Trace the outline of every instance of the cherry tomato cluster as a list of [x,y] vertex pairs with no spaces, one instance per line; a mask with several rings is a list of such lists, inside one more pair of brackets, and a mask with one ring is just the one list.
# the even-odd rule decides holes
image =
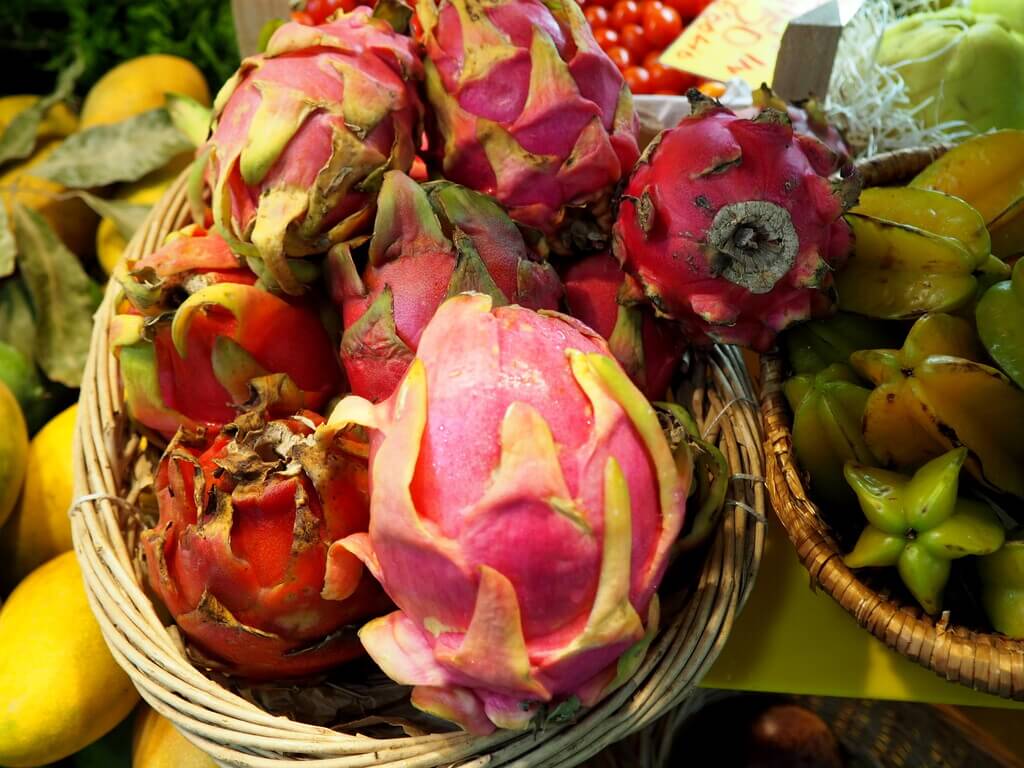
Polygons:
[[662,65],[658,60],[664,49],[674,41],[682,31],[686,23],[700,13],[711,0],[579,0],[598,43],[620,70],[634,94],[679,94],[701,83],[699,79],[687,73]]
[[302,10],[294,11],[291,15],[293,20],[306,25],[318,25],[323,23],[337,11],[349,12],[361,5],[373,6],[373,0],[306,0]]

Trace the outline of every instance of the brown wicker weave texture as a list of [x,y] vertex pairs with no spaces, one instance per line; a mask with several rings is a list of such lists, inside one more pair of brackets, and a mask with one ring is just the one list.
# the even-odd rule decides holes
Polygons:
[[[721,526],[705,554],[700,576],[681,593],[663,595],[663,625],[638,673],[627,684],[570,724],[523,733],[502,731],[484,739],[457,732],[385,740],[335,731],[269,714],[209,679],[189,662],[175,632],[164,626],[142,588],[134,556],[137,527],[129,499],[123,498],[131,469],[130,458],[139,441],[123,411],[116,364],[106,338],[118,290],[112,280],[98,314],[82,389],[74,457],[77,501],[71,512],[74,542],[93,609],[113,654],[151,706],[174,723],[194,743],[225,765],[278,768],[314,759],[318,768],[352,768],[372,765],[428,768],[456,763],[463,766],[572,766],[646,725],[687,697],[717,656],[752,585],[763,548],[765,495],[761,480],[763,435],[750,379],[737,351],[717,348],[693,367],[693,408],[702,430],[721,447],[735,473]],[[130,260],[155,250],[168,233],[188,222],[184,176],[170,189],[128,248]]]
[[[762,357],[762,412],[765,420],[767,477],[770,499],[801,561],[811,574],[812,585],[821,587],[870,632],[898,652],[951,681],[1003,697],[1024,700],[1024,642],[1011,640],[1001,635],[981,633],[950,624],[946,614],[937,620],[872,589],[844,564],[827,524],[809,497],[793,451],[790,413],[781,390],[785,364],[777,354]],[[946,151],[943,147],[895,151],[858,164],[867,187],[906,182]]]

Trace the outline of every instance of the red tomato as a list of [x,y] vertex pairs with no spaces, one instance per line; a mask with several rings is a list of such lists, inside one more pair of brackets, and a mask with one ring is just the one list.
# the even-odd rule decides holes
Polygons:
[[609,18],[610,14],[606,8],[599,5],[588,5],[585,9],[584,14],[592,29],[595,29],[608,26]]
[[304,11],[296,11],[291,13],[292,20],[298,23],[309,26],[315,25],[315,21],[310,15],[310,14]]
[[592,5],[597,5],[609,9],[614,5],[615,0],[588,0],[588,7]]
[[682,18],[687,19],[691,19],[697,16],[710,4],[710,0],[666,0],[666,4],[678,11]]
[[639,63],[651,47],[642,27],[638,24],[628,24],[620,29],[619,34],[621,44],[629,51],[633,60]]
[[640,5],[634,0],[618,0],[611,9],[611,26],[621,31],[626,24],[638,24],[641,20]]
[[651,77],[649,71],[643,67],[635,66],[630,66],[624,70],[623,74],[624,78],[630,89],[635,94],[644,94],[652,92],[651,83]]
[[665,3],[661,0],[643,0],[640,4],[641,24],[642,22],[642,18],[652,9],[665,7]]
[[631,65],[632,59],[629,51],[625,48],[621,46],[612,46],[605,52],[608,56],[621,72]]
[[682,20],[680,14],[673,8],[663,5],[659,7],[649,6],[644,10],[643,19],[643,29],[649,43],[653,48],[662,49],[671,44],[682,31]]
[[650,70],[654,65],[659,64],[659,59],[663,51],[661,50],[651,50],[643,58],[642,66]]
[[644,66],[650,71],[652,87],[657,91],[678,94],[683,94],[691,87],[696,85],[696,78],[683,71],[668,67],[656,61],[650,63],[645,59]]
[[601,48],[607,52],[608,49],[619,44],[619,36],[616,31],[606,27],[602,27],[594,30],[594,36],[596,41]]
[[323,0],[307,0],[305,7],[305,11],[313,20],[314,24],[322,24],[328,14],[327,3]]

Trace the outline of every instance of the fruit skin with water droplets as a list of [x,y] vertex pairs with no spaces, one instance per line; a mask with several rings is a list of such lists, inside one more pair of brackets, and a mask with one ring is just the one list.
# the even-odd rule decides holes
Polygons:
[[141,536],[150,582],[182,630],[204,655],[206,663],[245,677],[274,679],[314,674],[362,653],[351,625],[385,610],[388,602],[357,559],[333,541],[367,528],[368,520],[366,445],[349,434],[326,440],[315,429],[324,419],[301,408],[302,396],[287,378],[279,375],[254,381],[255,405],[220,432],[180,430],[163,456],[154,483],[161,519]]
[[273,289],[296,295],[304,289],[287,259],[322,252],[362,230],[370,223],[382,173],[393,168],[408,171],[419,145],[422,106],[415,90],[423,70],[410,39],[395,32],[385,20],[373,18],[369,9],[362,6],[319,27],[288,22],[275,31],[264,53],[246,59],[216,97],[213,133],[205,149],[210,155],[208,182],[212,190],[212,209],[218,230]]
[[675,324],[656,317],[635,280],[623,272],[616,259],[607,252],[588,256],[568,266],[562,272],[569,312],[608,340],[612,353],[639,389],[650,399],[664,398],[672,378],[679,370],[686,343],[681,328]]
[[434,114],[431,129],[433,158],[447,178],[497,198],[516,221],[543,231],[555,251],[599,250],[607,245],[613,187],[628,173],[639,154],[637,136],[639,127],[630,92],[618,70],[598,45],[579,6],[568,0],[418,0],[416,6],[425,51],[426,93]]
[[350,242],[332,249],[328,259],[332,297],[342,312],[345,330],[341,345],[341,356],[353,393],[377,402],[391,395],[412,360],[423,329],[445,298],[464,291],[488,293],[496,305],[514,303],[534,309],[557,309],[563,290],[555,269],[528,248],[520,231],[493,199],[456,184],[443,181],[420,185],[398,170],[384,175],[373,235],[368,244],[365,267],[360,275]]
[[394,396],[378,406],[355,396],[342,400],[330,417],[329,428],[361,423],[370,430],[371,522],[369,532],[341,540],[376,575],[400,610],[366,625],[359,634],[369,654],[393,680],[414,686],[412,704],[482,734],[496,727],[525,728],[544,708],[557,714],[595,701],[634,671],[657,625],[656,589],[667,564],[668,551],[680,531],[693,469],[686,442],[674,456],[654,411],[611,356],[603,339],[570,317],[513,306],[493,308],[489,296],[462,293],[443,304],[423,333],[416,358]]
[[304,407],[317,410],[342,389],[343,379],[333,344],[319,316],[314,297],[283,298],[260,288],[256,275],[240,264],[223,238],[194,225],[171,235],[163,248],[127,266],[126,272],[117,274],[126,295],[110,325],[110,341],[119,360],[127,411],[138,423],[170,438],[180,426],[217,428],[235,419],[238,406],[248,399],[250,379],[270,373],[287,373],[302,390]]
[[689,92],[693,114],[659,136],[648,147],[629,180],[621,200],[613,235],[614,252],[627,271],[636,276],[659,313],[682,322],[693,339],[740,344],[762,351],[772,347],[778,331],[807,318],[827,314],[832,305],[832,272],[844,264],[851,246],[850,228],[841,216],[855,200],[861,185],[854,174],[832,184],[828,177],[840,169],[840,159],[816,138],[795,134],[786,115],[766,108],[753,120],[743,119],[696,91]]

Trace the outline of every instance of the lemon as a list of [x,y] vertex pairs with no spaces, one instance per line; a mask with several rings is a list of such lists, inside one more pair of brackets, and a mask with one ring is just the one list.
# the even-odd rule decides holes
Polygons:
[[72,548],[70,521],[68,511],[72,501],[72,443],[77,414],[76,404],[56,416],[42,428],[29,444],[24,486],[15,510],[0,532],[0,573],[3,583],[9,585],[15,583],[44,562]]
[[32,175],[32,169],[39,164],[59,146],[61,140],[52,140],[41,145],[32,157],[11,166],[0,175],[0,201],[5,205],[9,217],[13,215],[13,204],[15,200],[41,214],[60,237],[70,250],[81,256],[88,255],[92,250],[97,217],[89,207],[78,198],[58,199],[67,190],[58,183]]
[[16,768],[39,766],[64,758],[103,736],[127,715],[139,699],[126,673],[116,664],[107,647],[89,607],[79,566],[73,552],[67,552],[39,567],[20,584],[0,611],[0,765]]
[[142,707],[136,716],[132,744],[132,768],[216,768],[214,761],[190,742],[175,729],[171,722],[148,707]]
[[[160,199],[167,188],[192,161],[192,153],[184,153],[170,161],[162,168],[152,172],[138,181],[122,186],[114,197],[118,200],[137,204],[154,205]],[[100,222],[96,235],[96,249],[97,259],[107,275],[112,274],[114,269],[127,245],[127,241],[123,238],[112,220],[103,218]]]
[[86,95],[81,114],[81,129],[118,122],[127,118],[164,105],[166,92],[188,95],[205,105],[210,103],[209,89],[201,72],[190,62],[180,57],[163,54],[153,54],[127,60],[105,73]]
[[27,427],[17,400],[7,385],[0,381],[0,526],[6,520],[14,508],[22,485],[26,469],[28,448],[28,438]]
[[[64,102],[59,102],[48,109],[40,123],[37,130],[37,141],[44,141],[48,139],[66,137],[75,131],[78,126],[78,118]],[[8,124],[19,114],[30,107],[41,98],[36,95],[13,95],[0,97],[0,131],[5,130]]]

